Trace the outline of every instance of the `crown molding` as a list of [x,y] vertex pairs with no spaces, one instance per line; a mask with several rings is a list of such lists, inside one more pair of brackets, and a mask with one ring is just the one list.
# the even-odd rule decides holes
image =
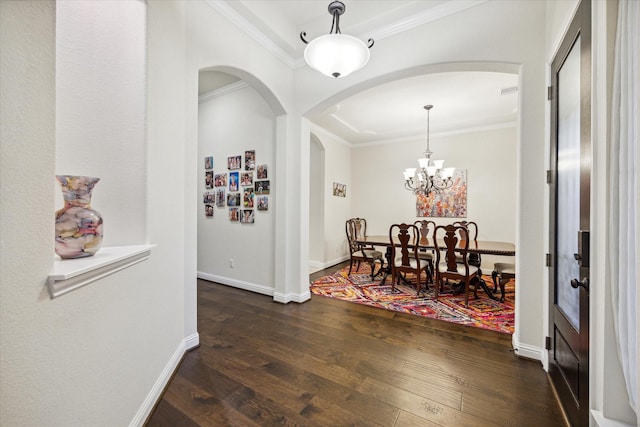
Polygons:
[[403,32],[425,24],[454,14],[487,2],[489,0],[460,0],[456,1],[449,1],[408,18],[385,26],[368,35],[375,40],[380,40]]
[[[474,133],[517,127],[517,122],[514,121],[504,123],[491,125],[465,128],[457,130],[432,133],[430,135],[431,138],[445,137],[450,136],[463,134]],[[396,138],[392,138],[362,143],[347,143],[353,148],[366,148],[376,146],[409,142],[413,142],[417,140],[424,140],[426,134],[422,133]]]
[[239,90],[249,87],[249,85],[245,80],[241,80],[225,86],[203,94],[198,97],[198,104],[221,96],[226,95]]
[[235,25],[263,47],[291,68],[294,68],[295,60],[285,51],[281,48],[261,31],[243,17],[223,0],[202,0],[207,4]]

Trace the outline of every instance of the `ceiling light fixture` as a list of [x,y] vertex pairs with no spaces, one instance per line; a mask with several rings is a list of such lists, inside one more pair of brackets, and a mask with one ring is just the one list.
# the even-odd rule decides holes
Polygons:
[[325,75],[336,78],[344,77],[361,68],[368,62],[370,55],[369,49],[374,45],[373,39],[369,39],[367,44],[353,36],[342,34],[339,25],[340,16],[347,10],[343,2],[333,0],[328,7],[328,11],[333,17],[332,26],[329,34],[317,38],[309,42],[305,39],[307,35],[304,31],[300,33],[300,38],[307,45],[304,52],[305,59],[310,67]]
[[[404,170],[405,188],[415,195],[427,196],[432,192],[440,193],[444,189],[450,188],[453,184],[452,178],[455,168],[443,168],[444,160],[435,160],[431,161],[431,155],[434,153],[430,150],[429,139],[429,116],[430,110],[434,107],[430,105],[423,106],[427,113],[427,143],[423,158],[418,159],[420,168],[408,168]],[[434,163],[431,166],[430,162]]]

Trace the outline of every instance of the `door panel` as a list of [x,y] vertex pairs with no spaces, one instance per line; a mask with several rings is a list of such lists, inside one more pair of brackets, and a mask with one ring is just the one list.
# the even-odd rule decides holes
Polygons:
[[589,426],[589,331],[588,252],[590,212],[591,138],[590,132],[591,40],[590,26],[591,14],[591,0],[582,0],[552,64],[551,135],[551,157],[550,246],[551,252],[550,283],[550,324],[551,348],[549,357],[550,363],[550,376],[571,426]]

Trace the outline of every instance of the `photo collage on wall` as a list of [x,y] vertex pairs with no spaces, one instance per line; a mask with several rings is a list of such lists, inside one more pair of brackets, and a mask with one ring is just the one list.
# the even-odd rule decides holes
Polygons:
[[268,211],[269,205],[270,183],[268,175],[268,167],[265,163],[257,165],[255,150],[247,150],[244,154],[244,164],[242,155],[228,156],[227,161],[228,172],[220,173],[214,173],[214,161],[212,156],[205,157],[205,191],[203,199],[205,207],[205,216],[214,217],[214,206],[218,208],[228,207],[229,221],[250,224],[255,222],[255,210],[262,211]]

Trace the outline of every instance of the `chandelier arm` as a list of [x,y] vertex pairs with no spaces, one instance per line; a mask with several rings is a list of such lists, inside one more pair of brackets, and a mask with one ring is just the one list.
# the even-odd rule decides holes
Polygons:
[[305,33],[304,31],[300,33],[300,37],[302,41],[306,44],[308,44],[308,40],[307,42],[306,37],[307,36],[306,31]]
[[368,40],[368,44],[367,46],[369,49],[373,47],[374,43],[374,39],[370,38]]

